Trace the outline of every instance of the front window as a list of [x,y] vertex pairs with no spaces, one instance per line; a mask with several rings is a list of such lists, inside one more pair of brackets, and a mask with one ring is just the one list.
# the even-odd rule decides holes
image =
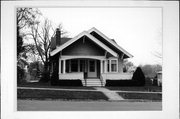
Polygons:
[[109,68],[110,69],[109,67],[110,61],[108,59],[107,64],[107,72],[110,72]]
[[66,60],[66,72],[69,73],[69,64],[70,66],[69,60]]
[[117,60],[111,60],[111,70],[112,72],[116,72],[117,70]]
[[78,60],[71,60],[71,71],[74,72],[78,72]]
[[84,60],[80,60],[80,72],[83,72],[85,68],[84,69],[85,64]]

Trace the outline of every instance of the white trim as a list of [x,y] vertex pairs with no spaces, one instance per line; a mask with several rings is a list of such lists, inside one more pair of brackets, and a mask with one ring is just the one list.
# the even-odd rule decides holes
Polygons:
[[84,80],[84,77],[83,72],[73,72],[73,73],[59,74],[59,79],[61,80],[62,79],[66,79],[70,80],[79,79],[82,81]]
[[[109,57],[111,58],[107,59],[109,62],[109,72],[112,73],[117,73],[118,71],[118,59],[113,57]],[[112,71],[111,62],[112,60],[116,60],[116,71]]]
[[100,69],[101,71],[99,72],[103,73],[103,60],[100,60]]
[[104,81],[108,80],[106,79],[113,80],[131,80],[133,75],[132,73],[103,73],[101,74],[102,76]]
[[59,56],[59,74],[61,74],[61,60]]
[[107,59],[103,56],[85,56],[87,55],[78,56],[64,55],[62,55],[61,58],[62,60],[66,59],[64,60],[73,59],[77,59],[81,58],[88,59],[93,59],[102,60]]
[[94,27],[89,30],[88,31],[90,34],[93,30],[94,31],[100,35],[107,41],[117,48],[124,53],[130,58],[134,56],[132,55],[125,50],[121,47],[115,43],[101,32],[97,29]]
[[107,60],[104,60],[105,64],[104,62],[104,73],[107,73]]
[[111,60],[109,58],[109,72],[113,72],[111,70]]
[[65,48],[76,41],[83,36],[85,36],[85,35],[91,39],[93,41],[100,46],[105,50],[112,54],[113,56],[118,57],[118,54],[108,47],[93,36],[87,32],[85,31],[81,33],[72,39],[68,41],[59,47],[58,47],[49,54],[52,56],[63,50]]
[[63,60],[63,74],[67,73],[66,72],[66,60]]

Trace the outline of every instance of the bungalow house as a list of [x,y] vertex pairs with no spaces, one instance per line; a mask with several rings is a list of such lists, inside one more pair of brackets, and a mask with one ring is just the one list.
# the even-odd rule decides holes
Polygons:
[[51,45],[51,50],[50,54],[51,58],[51,69],[52,73],[55,69],[59,71],[58,72],[59,80],[74,80],[78,79],[82,81],[83,86],[105,86],[106,82],[107,79],[112,80],[125,80],[125,79],[129,80],[132,78],[132,74],[127,73],[123,73],[123,61],[124,59],[133,57],[133,56],[117,44],[114,40],[109,38],[97,29],[93,27],[90,30],[82,32],[73,38],[61,38],[61,34],[59,29],[56,30],[56,34],[55,35],[51,40],[52,40]]

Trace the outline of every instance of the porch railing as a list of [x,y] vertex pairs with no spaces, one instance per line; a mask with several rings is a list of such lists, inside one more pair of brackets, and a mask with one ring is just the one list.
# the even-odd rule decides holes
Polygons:
[[73,80],[77,79],[84,80],[84,76],[83,72],[80,72],[76,73],[71,73],[59,74],[59,79],[66,79]]
[[105,86],[105,83],[101,74],[100,77],[101,86]]
[[132,79],[132,75],[134,74],[130,73],[104,73],[102,74],[101,74],[104,81],[106,82],[107,79],[114,80],[131,80]]

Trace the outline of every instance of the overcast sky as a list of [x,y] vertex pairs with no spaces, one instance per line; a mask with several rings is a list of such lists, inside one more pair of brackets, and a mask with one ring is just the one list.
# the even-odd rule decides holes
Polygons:
[[144,64],[155,64],[160,63],[161,60],[154,56],[154,52],[162,52],[162,13],[161,8],[41,8],[39,9],[42,13],[42,14],[54,23],[54,25],[62,24],[64,29],[68,32],[68,36],[73,37],[77,35],[84,30],[88,30],[93,27],[97,28],[99,30],[103,33],[108,37],[115,40],[117,43],[119,45],[135,57],[128,60],[132,61],[135,65]]

